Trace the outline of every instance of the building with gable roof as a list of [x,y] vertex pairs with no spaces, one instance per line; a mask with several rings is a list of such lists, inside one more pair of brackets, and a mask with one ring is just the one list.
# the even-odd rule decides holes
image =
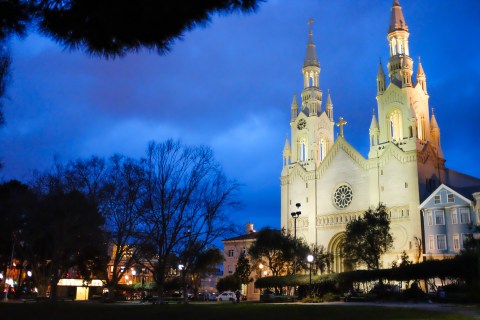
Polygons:
[[425,256],[429,259],[439,259],[458,254],[464,247],[466,242],[472,237],[475,230],[474,226],[478,226],[480,219],[480,186],[455,190],[443,184],[441,184],[431,195],[424,200],[420,206],[423,220],[425,245]]

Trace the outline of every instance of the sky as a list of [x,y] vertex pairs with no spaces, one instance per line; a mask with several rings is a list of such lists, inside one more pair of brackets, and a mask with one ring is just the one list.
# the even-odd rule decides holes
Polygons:
[[[34,33],[23,39],[12,39],[10,46],[13,61],[11,78],[4,109],[6,124],[0,128],[0,157],[4,164],[0,174],[0,181],[17,180],[28,182],[34,170],[44,171],[51,167],[55,156],[64,162],[94,155],[107,158],[116,153],[138,158],[143,156],[149,141],[161,142],[172,137],[190,145],[206,145],[212,148],[228,177],[242,183],[240,199],[243,203],[242,209],[230,213],[232,220],[240,225],[253,221],[256,230],[265,227],[280,228],[280,175],[282,167],[282,153],[286,135],[290,136],[290,106],[294,93],[300,94],[303,88],[301,69],[305,55],[308,36],[308,19],[313,18],[313,35],[321,67],[320,86],[324,94],[330,89],[336,121],[341,115],[348,123],[345,127],[345,139],[367,158],[372,109],[376,107],[376,81],[379,59],[386,65],[389,56],[386,38],[392,0],[266,0],[254,14],[216,16],[206,28],[198,28],[185,34],[166,55],[145,51],[110,60],[90,56],[81,51],[68,51],[47,38]],[[480,178],[479,156],[480,90],[480,0],[453,1],[449,0],[422,1],[400,0],[410,33],[409,45],[415,72],[419,55],[426,74],[428,91],[441,132],[441,145],[449,168]]]

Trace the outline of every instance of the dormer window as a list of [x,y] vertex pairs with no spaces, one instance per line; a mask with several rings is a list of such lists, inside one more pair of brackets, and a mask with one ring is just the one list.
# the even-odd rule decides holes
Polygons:
[[449,194],[448,193],[447,198],[448,203],[454,203],[455,201],[454,195],[453,194]]

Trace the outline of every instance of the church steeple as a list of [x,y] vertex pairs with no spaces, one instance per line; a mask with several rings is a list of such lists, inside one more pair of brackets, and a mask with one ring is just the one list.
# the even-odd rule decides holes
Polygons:
[[390,24],[389,25],[387,38],[389,42],[390,52],[390,57],[388,66],[390,81],[399,87],[403,88],[412,86],[413,61],[409,55],[409,45],[408,40],[409,36],[408,27],[405,21],[402,10],[398,0],[394,0],[391,10]]
[[306,55],[302,70],[304,81],[304,88],[302,92],[302,110],[306,115],[313,116],[318,116],[321,112],[322,93],[320,89],[319,79],[320,71],[320,64],[317,58],[315,46],[313,39],[313,33],[312,29],[313,19],[310,19],[308,23],[310,25],[308,42],[307,44]]
[[294,94],[291,106],[291,122],[295,121],[297,117],[298,113],[298,107],[297,98],[296,94]]
[[388,31],[390,33],[398,30],[407,31],[408,33],[408,27],[406,24],[403,14],[402,9],[398,0],[394,0],[392,6],[391,10],[390,23]]
[[329,89],[328,92],[327,100],[325,108],[326,109],[326,113],[328,117],[332,122],[333,120],[333,104],[331,100],[330,91]]
[[381,61],[380,60],[377,76],[377,95],[382,95],[386,88],[386,80],[385,75]]
[[417,85],[420,85],[424,92],[427,93],[426,76],[424,71],[419,56],[418,68],[416,77],[417,81]]
[[437,155],[442,158],[443,158],[443,152],[440,143],[440,129],[437,122],[436,118],[434,114],[434,110],[432,107],[432,114],[430,123],[431,139],[432,144],[433,144],[437,151]]
[[310,25],[309,36],[307,46],[306,55],[303,66],[304,68],[310,66],[312,66],[321,67],[317,58],[315,45],[313,39],[313,33],[312,29],[313,19],[310,19],[308,23]]

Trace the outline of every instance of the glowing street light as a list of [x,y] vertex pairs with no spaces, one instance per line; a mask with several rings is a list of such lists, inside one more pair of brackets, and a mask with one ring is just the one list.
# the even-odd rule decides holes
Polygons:
[[[296,240],[296,222],[300,215],[301,215],[301,211],[299,211],[299,209],[301,206],[301,204],[300,203],[296,203],[296,206],[298,211],[294,212],[291,212],[291,215],[294,220],[294,240]],[[294,258],[294,274],[296,274],[296,255]]]
[[307,262],[308,262],[310,266],[309,271],[309,286],[310,296],[312,296],[312,288],[311,290],[312,282],[312,264],[314,260],[314,259],[313,255],[309,254],[307,257]]

